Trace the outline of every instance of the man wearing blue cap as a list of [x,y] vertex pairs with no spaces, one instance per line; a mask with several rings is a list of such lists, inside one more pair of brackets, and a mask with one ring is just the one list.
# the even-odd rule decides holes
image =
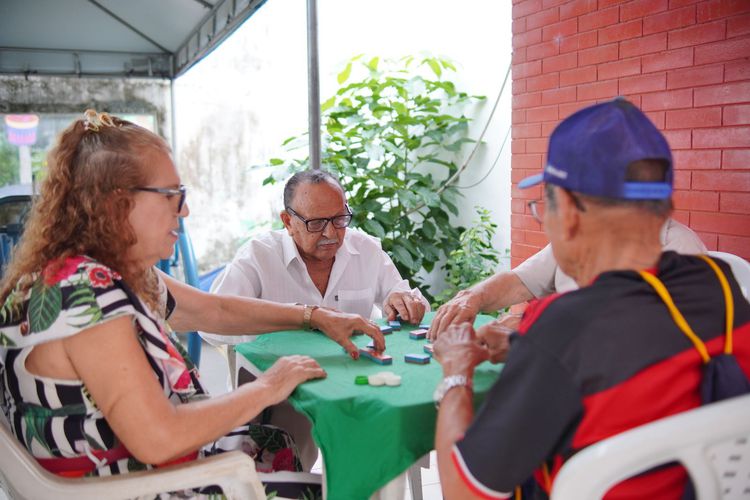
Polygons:
[[[517,332],[512,334],[506,365],[477,414],[473,414],[471,381],[475,365],[493,357],[492,339],[478,341],[470,323],[449,327],[436,341],[434,349],[445,376],[434,394],[439,407],[436,440],[441,483],[445,498],[509,498],[520,487],[534,498],[543,498],[550,493],[556,473],[567,459],[581,449],[620,432],[728,395],[706,395],[702,381],[704,369],[728,349],[734,355],[738,387],[729,397],[748,389],[750,374],[750,308],[726,263],[717,260],[662,251],[658,233],[672,210],[672,155],[664,137],[640,110],[626,100],[619,99],[582,109],[559,124],[550,137],[547,165],[542,174],[521,182],[521,188],[544,183],[544,228],[560,268],[585,288],[540,300],[528,308]],[[687,484],[687,475],[680,466],[664,466],[617,485],[610,494],[646,498],[680,498]],[[725,329],[726,310],[734,308],[734,323]]]

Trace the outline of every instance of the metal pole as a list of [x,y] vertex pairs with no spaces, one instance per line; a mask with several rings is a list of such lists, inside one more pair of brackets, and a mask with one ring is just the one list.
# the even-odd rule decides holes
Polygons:
[[320,102],[319,79],[318,50],[317,7],[317,0],[307,0],[307,26],[308,70],[308,103],[309,125],[309,154],[310,160],[309,167],[312,169],[320,169],[321,148],[320,125]]

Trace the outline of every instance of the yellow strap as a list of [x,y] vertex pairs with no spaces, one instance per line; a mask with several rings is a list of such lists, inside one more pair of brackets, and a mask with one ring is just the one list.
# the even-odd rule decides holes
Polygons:
[[[652,286],[668,308],[673,319],[680,330],[691,340],[705,364],[710,360],[710,356],[702,340],[696,335],[687,322],[674,303],[667,289],[659,279],[650,273],[643,271],[638,272],[644,280]],[[724,274],[718,266],[710,257],[703,255],[698,255],[710,266],[717,276],[723,292],[725,304],[725,342],[724,353],[731,354],[733,349],[732,338],[734,310],[733,297],[727,280]]]
[[700,355],[704,363],[708,362],[710,358],[704,343],[699,339],[675,305],[668,291],[661,281],[653,275],[644,271],[639,271],[639,273],[644,280],[651,285],[670,311],[671,316],[678,327],[691,341]]
[[724,274],[714,260],[705,255],[699,255],[699,257],[706,261],[716,274],[721,285],[724,296],[725,302],[726,319],[725,320],[725,343],[724,354],[731,354],[733,350],[733,342],[732,337],[734,318],[734,306],[732,292],[727,280]]
[[521,494],[521,490],[520,486],[516,486],[518,487],[515,487],[515,492],[514,499],[517,500],[522,500]]

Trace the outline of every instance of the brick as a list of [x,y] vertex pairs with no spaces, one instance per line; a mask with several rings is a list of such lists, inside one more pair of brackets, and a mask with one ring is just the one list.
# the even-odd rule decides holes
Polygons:
[[705,107],[683,110],[668,110],[666,113],[666,128],[671,129],[697,128],[704,127],[716,127],[721,126],[722,115],[722,111],[720,107]]
[[539,76],[533,77],[527,79],[527,91],[532,92],[532,91],[545,90],[559,87],[559,74],[555,72],[556,73],[544,74]]
[[597,0],[572,0],[574,1],[569,1],[560,6],[560,18],[561,20],[578,17],[593,11],[597,10]]
[[573,35],[577,33],[577,19],[574,18],[543,27],[542,39],[543,41],[552,40],[558,41],[567,36]]
[[667,88],[671,89],[691,87],[699,87],[723,82],[724,69],[722,65],[716,65],[712,66],[701,66],[667,72]]
[[618,94],[618,82],[613,80],[611,81],[607,81],[584,84],[577,86],[577,100],[590,99],[615,98]]
[[666,50],[667,46],[667,33],[658,33],[655,34],[630,40],[626,40],[620,43],[620,58],[626,58],[645,54],[649,54]]
[[[511,255],[515,257],[519,257],[523,259],[527,259],[538,252],[540,248],[529,245],[518,243],[511,243]],[[537,228],[529,228],[531,229],[535,229],[538,231],[540,227],[540,224],[535,222]]]
[[[540,186],[536,186],[532,188],[522,189],[524,190],[518,188],[516,183],[511,186],[511,194],[512,198],[526,200],[541,199],[542,192]],[[511,227],[514,227],[512,223],[511,222]],[[518,227],[522,229],[524,227]]]
[[747,15],[738,16],[727,19],[727,38],[730,38],[750,34],[750,14],[745,14]]
[[531,61],[532,60],[540,59],[551,56],[558,55],[559,53],[559,44],[554,41],[548,41],[527,47],[527,59]]
[[526,93],[526,79],[512,79],[512,93],[514,96]]
[[620,7],[620,22],[641,18],[661,12],[666,11],[668,7],[668,3],[667,0],[634,0]]
[[567,87],[564,88],[546,91],[542,94],[542,104],[548,105],[549,104],[556,104],[574,101],[576,100],[576,87]]
[[719,207],[719,194],[715,192],[695,191],[684,191],[675,191],[673,197],[675,208],[681,210],[686,210],[717,211]]
[[597,102],[594,100],[590,100],[588,101],[577,101],[569,103],[559,105],[558,110],[559,120],[563,120],[577,111],[584,108]]
[[632,58],[613,62],[600,64],[597,67],[597,80],[603,80],[617,78],[625,76],[641,74],[641,58]]
[[518,109],[520,110],[512,110],[511,115],[511,123],[514,124],[522,123],[526,121],[526,111],[522,109]]
[[534,30],[528,31],[514,35],[512,41],[512,46],[515,50],[515,48],[526,47],[530,45],[536,44],[541,42],[542,29],[536,29]]
[[722,169],[750,169],[750,149],[737,149],[735,150],[726,150],[722,152]]
[[688,171],[675,171],[673,178],[673,186],[675,190],[682,189],[689,190],[691,186],[692,173]]
[[693,148],[720,148],[724,147],[729,148],[750,147],[750,127],[724,127],[717,129],[698,129],[693,131]]
[[512,155],[511,162],[512,168],[515,172],[515,169],[540,169],[542,166],[542,154],[518,154]]
[[599,0],[599,8],[601,9],[603,8],[621,4],[625,3],[630,0]]
[[541,231],[536,231],[526,230],[525,233],[525,242],[537,248],[541,248],[547,245],[548,241],[545,233]]
[[667,70],[692,66],[693,56],[693,47],[686,47],[679,49],[653,54],[643,56],[642,61],[643,69],[643,73]]
[[555,23],[559,20],[559,8],[553,7],[531,14],[525,18],[528,30],[546,26]]
[[512,105],[513,109],[529,108],[530,107],[539,106],[541,103],[541,93],[538,92],[534,93],[527,93],[519,95],[514,95],[512,99]]
[[579,32],[583,32],[617,24],[619,21],[619,7],[614,7],[609,9],[600,9],[590,14],[580,16],[578,19],[578,26]]
[[549,137],[554,129],[558,124],[557,120],[553,121],[545,122],[542,123],[542,128],[541,132],[543,137]]
[[512,70],[512,74],[513,78],[526,78],[530,76],[538,75],[542,73],[542,66],[541,61],[531,61],[521,64],[513,65]]
[[694,100],[695,106],[706,106],[718,104],[726,104],[747,102],[750,98],[750,81],[738,82],[712,86],[696,88],[694,92]]
[[622,95],[627,94],[633,94],[665,90],[666,88],[666,73],[658,73],[654,74],[643,75],[621,78],[619,81],[619,89],[618,93]]
[[701,24],[677,30],[670,31],[668,35],[668,48],[672,49],[682,47],[699,45],[725,39],[726,26],[724,21],[720,21],[706,24]]
[[701,2],[706,0],[670,0],[669,7],[671,9],[676,9],[684,6],[691,5]]
[[691,148],[692,138],[691,130],[664,130],[662,132],[666,139],[672,150],[689,149]]
[[[538,168],[532,169],[518,168],[520,167],[513,166],[511,173],[511,181],[516,184],[522,180],[532,175],[536,174],[539,170]],[[536,156],[541,156],[540,154]]]
[[553,105],[551,106],[546,106],[534,108],[529,108],[527,111],[527,120],[530,122],[541,122],[545,121],[558,120],[558,105]]
[[522,154],[526,152],[526,140],[522,139],[511,139],[511,154],[513,155],[518,154]]
[[699,237],[707,248],[709,250],[716,250],[718,243],[718,236],[715,234],[700,232],[694,231]]
[[527,138],[540,137],[541,133],[541,129],[540,124],[536,123],[529,123],[525,124],[520,124],[512,127],[511,138]]
[[512,5],[512,18],[514,19],[526,16],[534,13],[539,11],[542,7],[541,0],[525,0]]
[[726,193],[721,193],[719,211],[726,213],[750,214],[750,193],[724,192]]
[[543,8],[545,9],[550,7],[559,6],[562,4],[568,3],[570,1],[568,0],[543,0]]
[[684,89],[682,90],[677,90],[661,92],[645,95],[642,97],[641,108],[645,111],[662,110],[686,108],[692,107],[693,102],[692,93],[692,89]]
[[597,44],[597,31],[591,31],[584,33],[580,33],[563,38],[560,42],[560,53],[566,53],[581,50],[588,48],[595,47]]
[[[724,106],[722,124],[725,125],[733,125],[750,124],[750,104],[744,105]],[[750,100],[750,96],[748,96],[748,100]]]
[[726,82],[745,80],[750,80],[750,59],[745,58],[741,60],[730,62],[725,65],[725,71],[724,78]]
[[[511,200],[511,213],[516,213],[523,214],[526,204],[525,200]],[[516,240],[517,237],[523,237],[523,233],[522,230],[516,229],[511,229],[511,240]]]
[[600,29],[598,33],[600,45],[629,39],[639,37],[642,35],[642,22],[639,18],[638,20],[631,21]]
[[666,12],[646,17],[643,20],[643,34],[647,35],[659,32],[665,32],[692,25],[696,23],[696,7],[694,5],[676,9],[670,10]]
[[[693,212],[691,215],[691,227],[698,231],[715,232],[720,234],[742,236],[750,236],[750,216],[743,215],[701,212]],[[720,245],[721,243],[721,235],[720,237]]]
[[750,51],[750,38],[742,38],[738,39],[733,39],[724,41],[701,46],[695,48],[695,65],[714,63],[721,61],[730,61],[738,59],[746,59]]
[[750,3],[746,0],[711,0],[697,5],[697,18],[698,22],[704,22],[716,19],[724,18],[750,11]]
[[660,130],[665,130],[665,111],[655,111],[653,112],[645,112],[645,113],[655,126]]
[[618,44],[609,44],[578,51],[578,62],[579,66],[584,66],[617,60],[619,52],[618,48]]
[[750,238],[739,236],[722,235],[724,234],[718,236],[718,243],[717,250],[735,254],[747,260],[750,260]]
[[547,151],[548,140],[545,136],[545,138],[540,138],[526,139],[526,153],[546,153]]
[[513,48],[511,59],[511,63],[516,64],[526,62],[526,48],[524,47]]
[[690,212],[681,210],[674,210],[671,215],[672,218],[681,223],[687,226],[690,226]]
[[578,59],[577,54],[574,52],[546,58],[542,61],[542,71],[545,73],[559,71],[576,67]]
[[[692,181],[691,186],[692,190],[711,191],[744,192],[750,191],[750,171],[745,172],[727,171],[697,171],[692,173]],[[747,230],[750,231],[750,226]]]
[[526,18],[521,18],[519,19],[514,19],[511,24],[512,32],[514,35],[523,33],[527,31],[526,22]]
[[722,164],[722,159],[721,150],[686,150],[682,151],[673,151],[673,158],[675,169],[682,170],[705,170],[720,169]]
[[593,66],[588,66],[564,71],[560,72],[559,79],[560,88],[581,83],[597,81],[597,67],[592,65]]

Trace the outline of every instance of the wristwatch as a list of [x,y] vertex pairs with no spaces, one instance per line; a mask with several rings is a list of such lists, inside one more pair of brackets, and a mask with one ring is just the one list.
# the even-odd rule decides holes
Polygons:
[[320,307],[316,305],[310,305],[304,304],[303,317],[303,329],[307,330],[311,330],[311,318],[313,311]]
[[433,398],[436,408],[439,408],[439,406],[446,393],[453,388],[463,386],[468,387],[471,391],[472,387],[472,382],[466,375],[451,375],[442,379],[434,391]]

